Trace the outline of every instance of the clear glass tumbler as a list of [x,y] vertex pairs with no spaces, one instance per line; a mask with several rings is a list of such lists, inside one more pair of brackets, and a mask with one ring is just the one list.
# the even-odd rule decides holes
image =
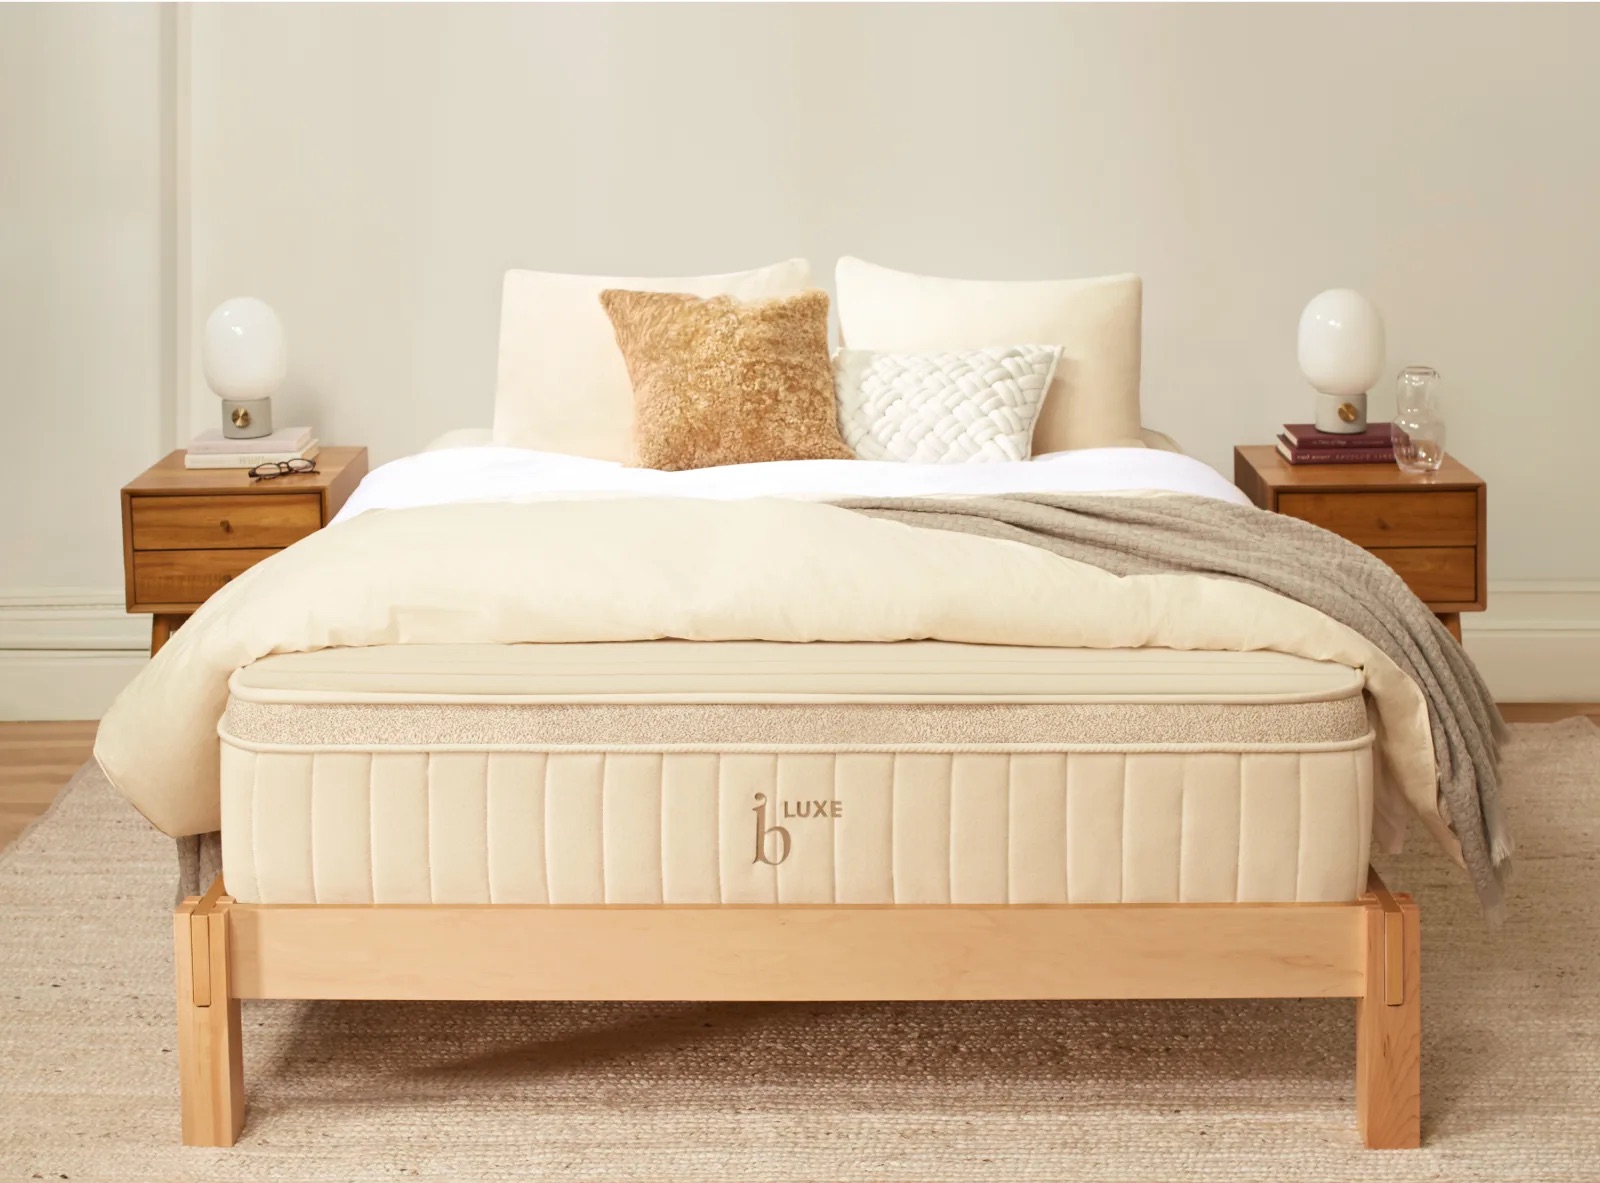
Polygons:
[[1398,373],[1396,384],[1396,412],[1391,429],[1396,463],[1403,471],[1420,474],[1439,470],[1445,455],[1446,429],[1440,377],[1437,371],[1428,366],[1407,366]]

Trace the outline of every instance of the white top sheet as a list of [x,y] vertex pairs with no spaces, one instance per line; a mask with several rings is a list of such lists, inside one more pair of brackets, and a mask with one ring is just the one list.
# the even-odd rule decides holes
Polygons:
[[1150,492],[1184,493],[1247,504],[1245,496],[1209,466],[1182,454],[1147,448],[1090,449],[1048,454],[1027,461],[963,465],[934,465],[852,460],[783,461],[672,472],[630,467],[612,462],[507,447],[477,446],[424,452],[385,464],[368,475],[334,520],[341,522],[371,509],[415,507],[458,502],[516,502],[574,497],[674,497],[730,500],[769,497],[815,501],[856,496],[950,496],[1042,492],[1085,493]]

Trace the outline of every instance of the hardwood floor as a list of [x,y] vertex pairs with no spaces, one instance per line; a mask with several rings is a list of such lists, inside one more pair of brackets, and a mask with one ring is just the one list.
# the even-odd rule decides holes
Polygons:
[[1527,704],[1501,704],[1502,715],[1509,722],[1543,723],[1554,722],[1571,717],[1586,716],[1600,726],[1600,703],[1531,703]]
[[0,849],[12,842],[32,820],[43,812],[75,771],[90,757],[96,722],[25,722],[21,723],[0,723]]
[[[41,722],[33,723],[0,723],[0,849],[11,843],[34,818],[43,813],[63,785],[90,756],[96,724],[92,722]],[[1502,704],[1502,712],[1510,722],[1551,722],[1583,714],[1600,725],[1600,703],[1547,703],[1543,704]]]

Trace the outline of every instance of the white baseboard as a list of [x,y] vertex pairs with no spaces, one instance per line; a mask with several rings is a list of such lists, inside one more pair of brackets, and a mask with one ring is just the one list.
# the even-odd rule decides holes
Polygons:
[[56,589],[19,590],[0,596],[0,720],[98,720],[114,697],[148,660],[149,616],[127,616],[120,589]]
[[1505,702],[1600,701],[1600,581],[1552,581],[1491,583],[1488,612],[1462,615],[1464,643],[1498,700]]
[[121,689],[138,673],[148,658],[144,653],[107,651],[33,650],[0,650],[0,721],[99,720]]
[[[149,617],[126,615],[119,589],[42,589],[0,595],[0,720],[97,719],[148,658]],[[1498,700],[1509,702],[1552,701],[1600,701],[1600,581],[1498,583],[1490,587],[1490,611],[1462,617],[1466,644]]]

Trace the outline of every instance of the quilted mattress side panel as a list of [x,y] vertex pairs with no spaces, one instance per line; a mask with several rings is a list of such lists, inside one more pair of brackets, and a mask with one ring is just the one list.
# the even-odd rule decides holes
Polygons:
[[1372,811],[1373,763],[1370,746],[1307,752],[840,753],[456,752],[255,752],[222,744],[223,861],[231,895],[256,903],[997,904],[1120,902],[1344,901],[1364,890]]

